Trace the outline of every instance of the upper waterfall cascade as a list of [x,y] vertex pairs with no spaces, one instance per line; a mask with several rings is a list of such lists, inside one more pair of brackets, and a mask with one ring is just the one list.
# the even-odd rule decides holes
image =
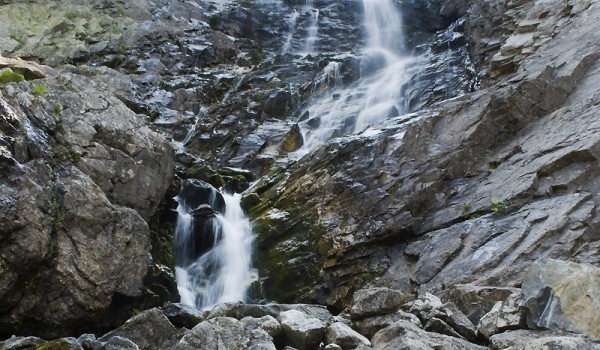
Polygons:
[[331,138],[354,133],[386,118],[399,115],[406,111],[402,96],[402,87],[410,79],[405,68],[412,59],[405,52],[401,15],[392,0],[363,0],[364,15],[363,22],[366,40],[361,55],[361,78],[353,86],[339,87],[334,92],[328,91],[326,95],[316,95],[307,108],[309,119],[301,123],[305,144],[298,154],[303,155]]

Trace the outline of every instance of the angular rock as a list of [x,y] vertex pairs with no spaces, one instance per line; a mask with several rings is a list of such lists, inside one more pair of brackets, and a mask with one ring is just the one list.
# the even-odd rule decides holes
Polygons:
[[101,349],[104,350],[140,350],[140,348],[133,342],[126,337],[118,336],[113,336],[109,338]]
[[459,338],[463,338],[460,334],[444,321],[436,317],[432,317],[432,318],[428,320],[423,329],[429,332],[434,332],[454,337]]
[[388,313],[392,313],[399,309],[402,304],[407,301],[407,297],[405,296],[399,291],[387,288],[370,288],[357,291],[354,293],[352,306],[349,311],[350,315],[353,320],[375,315],[380,315]]
[[462,339],[448,336],[436,333],[427,332],[410,322],[404,320],[400,320],[376,333],[371,340],[375,349],[387,350],[408,348],[406,349],[437,349],[441,348],[446,349],[456,349],[454,350],[465,349],[482,350],[488,348],[470,343]]
[[97,340],[95,335],[93,334],[84,334],[77,338],[78,342],[84,350],[100,350],[103,348],[103,344],[98,340]]
[[371,346],[371,342],[365,337],[354,330],[350,327],[343,323],[339,322],[335,322],[328,327],[326,333],[325,337],[326,343],[334,343],[341,347],[342,349],[347,350],[354,349],[360,345]]
[[243,323],[233,318],[225,317],[217,317],[205,321],[199,324],[195,327],[178,342],[172,349],[175,350],[196,350],[194,349],[209,350],[247,349],[276,350],[272,337],[261,329],[249,329],[245,327]]
[[37,63],[3,57],[0,56],[0,68],[9,67],[13,71],[22,75],[23,75],[26,80],[40,79],[53,76],[58,76],[58,72],[52,68],[48,66],[37,64]]
[[368,338],[370,338],[380,330],[389,326],[399,320],[405,320],[414,324],[419,327],[422,327],[422,324],[418,317],[410,313],[405,312],[401,310],[395,311],[397,312],[378,316],[372,316],[352,321],[352,327],[360,333]]
[[582,335],[555,331],[514,330],[494,335],[490,339],[490,347],[494,350],[506,349],[525,350],[564,349],[596,350],[600,349],[600,345],[592,340]]
[[492,335],[513,329],[525,328],[525,319],[523,310],[521,310],[520,304],[522,297],[521,293],[512,293],[505,301],[499,302],[485,315],[481,319],[477,327],[477,332],[486,338],[490,338]]
[[522,285],[523,295],[523,306],[528,327],[535,327],[584,333],[594,339],[600,340],[600,323],[597,318],[600,313],[600,292],[597,287],[600,282],[600,269],[590,265],[545,258],[535,262],[524,277]]
[[280,340],[282,333],[282,329],[281,325],[273,316],[268,315],[259,318],[249,317],[245,317],[240,320],[244,325],[245,329],[260,329],[264,331],[272,337],[276,343]]
[[452,302],[468,317],[472,324],[477,325],[480,319],[494,307],[497,303],[505,300],[511,295],[521,291],[516,288],[510,288],[468,285],[456,285],[443,292],[441,299],[445,302]]
[[203,320],[203,316],[201,312],[196,309],[180,303],[170,303],[170,302],[161,307],[162,313],[166,316],[173,326],[180,328],[183,327],[190,329],[195,326]]
[[326,332],[327,324],[317,318],[311,317],[307,314],[303,312],[295,310],[288,310],[277,316],[283,330],[284,342],[300,350],[307,350],[316,348],[323,339]]
[[172,325],[164,314],[158,308],[154,308],[149,310],[144,311],[128,320],[124,325],[102,336],[99,340],[103,342],[107,342],[114,337],[121,337],[126,338],[133,342],[142,350],[158,350],[167,348],[177,340],[175,338],[178,333],[177,329]]
[[37,337],[18,337],[13,335],[12,337],[4,341],[0,342],[0,350],[15,350],[22,349],[35,348],[42,344],[46,341]]
[[427,326],[432,319],[436,318],[440,321],[434,321],[431,326],[447,334],[453,334],[451,330],[446,330],[446,325],[452,328],[462,336],[472,341],[476,339],[476,329],[469,319],[452,303],[442,304],[441,300],[436,296],[426,292],[424,296],[412,302],[410,312],[418,316],[421,321]]

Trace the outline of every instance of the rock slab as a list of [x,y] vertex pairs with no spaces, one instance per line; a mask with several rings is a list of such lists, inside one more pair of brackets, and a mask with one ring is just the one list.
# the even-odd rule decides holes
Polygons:
[[547,258],[536,261],[526,274],[522,284],[523,294],[523,306],[526,312],[526,320],[529,327],[562,330],[579,333],[583,333],[596,340],[600,340],[600,291],[597,287],[600,283],[600,269],[590,265],[556,260]]

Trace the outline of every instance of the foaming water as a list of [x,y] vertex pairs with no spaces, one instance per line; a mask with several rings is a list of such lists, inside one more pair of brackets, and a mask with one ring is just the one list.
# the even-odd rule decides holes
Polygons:
[[307,110],[309,117],[301,125],[305,142],[303,148],[297,152],[296,156],[303,155],[330,139],[360,131],[371,125],[384,119],[400,115],[407,111],[406,104],[403,100],[403,87],[411,77],[406,72],[406,68],[414,59],[406,54],[402,26],[401,15],[392,0],[363,0],[364,13],[363,22],[366,40],[361,56],[360,80],[352,85],[331,90],[324,94],[316,95],[309,103]]
[[[244,215],[240,205],[241,194],[222,194],[225,201],[225,214],[215,214],[214,220],[210,219],[210,230],[213,236],[214,246],[191,262],[184,259],[177,259],[176,276],[178,288],[182,303],[200,309],[208,309],[219,303],[237,301],[245,301],[247,297],[247,289],[256,278],[256,274],[251,265],[252,244],[254,239],[250,222]],[[194,246],[196,237],[194,219],[189,209],[180,204],[178,208],[179,214],[176,227],[175,238],[176,256],[182,257],[190,255],[188,249]]]

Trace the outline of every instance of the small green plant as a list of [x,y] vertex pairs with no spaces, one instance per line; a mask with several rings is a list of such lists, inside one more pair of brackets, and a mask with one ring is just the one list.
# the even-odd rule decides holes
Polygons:
[[32,87],[32,91],[36,94],[41,96],[42,95],[46,94],[47,90],[43,85],[36,85]]
[[56,199],[53,199],[50,204],[51,208],[54,212],[54,218],[52,224],[52,232],[55,234],[61,230],[63,226],[63,219],[61,210],[60,205]]
[[506,210],[508,206],[508,204],[506,200],[504,200],[492,199],[492,210],[495,212],[501,212]]
[[54,106],[53,111],[55,115],[61,115],[63,108],[62,104],[60,102],[56,102]]
[[461,206],[462,210],[462,214],[465,215],[468,213],[471,208],[471,205],[467,203],[466,203]]
[[130,317],[136,316],[136,315],[140,314],[141,310],[137,308],[133,308],[130,312]]
[[488,155],[486,155],[486,157],[488,164],[490,170],[493,171],[498,168],[498,167],[501,163],[501,161],[499,158],[495,157],[488,153]]
[[0,70],[0,84],[7,84],[13,82],[21,82],[25,80],[24,76],[21,74],[15,72],[11,69],[9,68],[5,68],[7,69]]
[[17,42],[22,45],[24,42],[23,38],[22,37],[17,35],[17,34],[14,33],[9,35],[9,38]]
[[397,181],[385,191],[391,195],[395,194],[397,190],[403,186],[404,181],[401,179]]

